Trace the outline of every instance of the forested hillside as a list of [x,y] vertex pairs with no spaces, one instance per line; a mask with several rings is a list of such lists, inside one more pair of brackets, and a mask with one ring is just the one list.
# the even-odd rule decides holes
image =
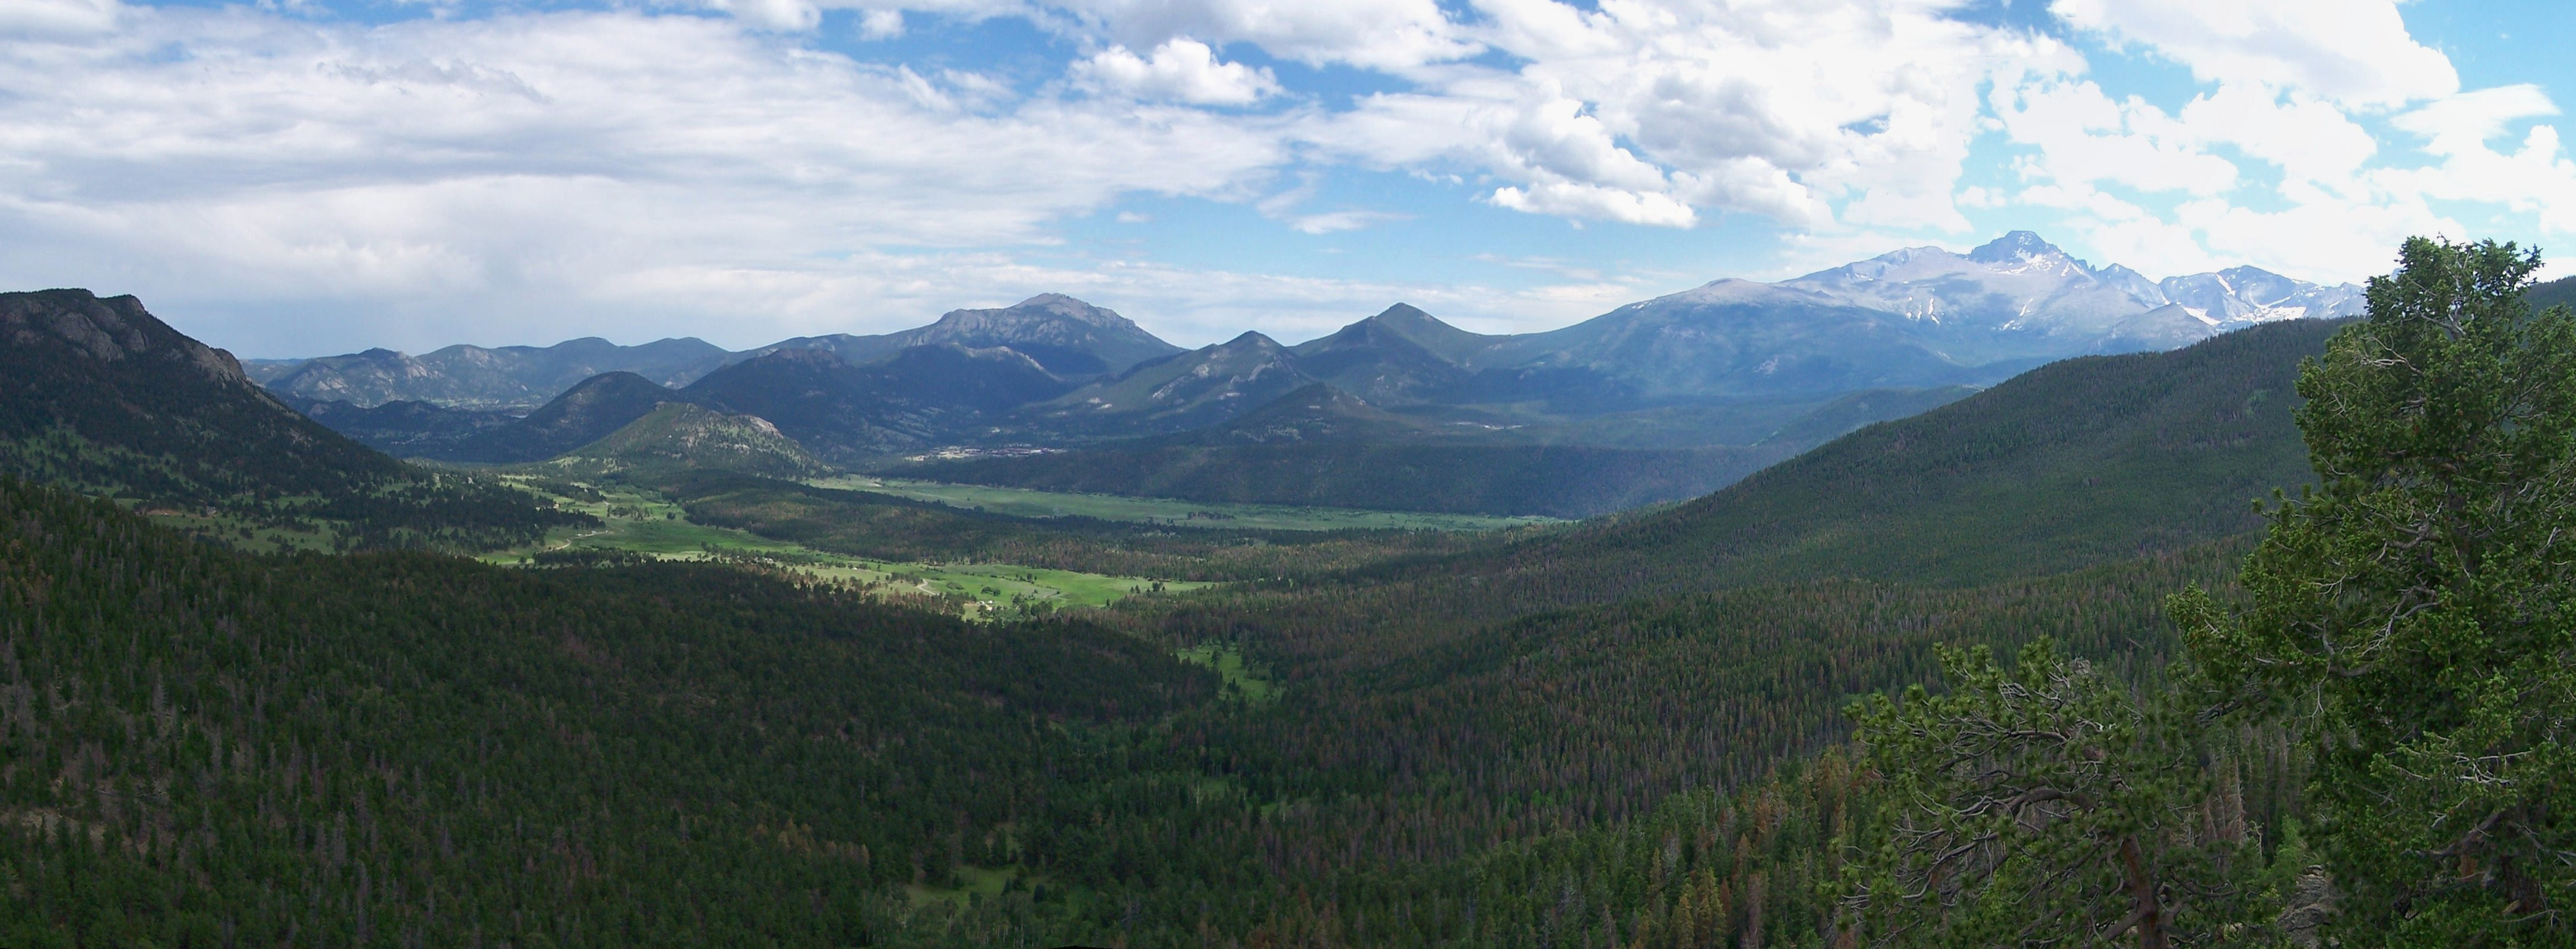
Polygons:
[[1214,677],[1134,640],[1085,624],[982,628],[733,569],[673,565],[558,572],[510,571],[425,555],[253,558],[199,544],[102,505],[7,481],[0,493],[0,736],[12,751],[0,780],[0,864],[9,867],[12,898],[0,939],[11,945],[443,944],[598,945],[764,943],[846,945],[890,937],[888,888],[1015,852],[1014,822],[1084,799],[1150,752],[1150,744],[1104,740],[1210,696]]
[[[885,469],[892,476],[1055,491],[1163,497],[1209,502],[1350,506],[1388,510],[1587,517],[1697,497],[1879,419],[1913,415],[1968,395],[1967,387],[1868,391],[1790,413],[1740,443],[1625,448],[1586,442],[1608,439],[1611,420],[1597,423],[1579,440],[1555,429],[1454,422],[1444,424],[1385,413],[1327,384],[1317,382],[1224,425],[1177,434],[1046,453],[919,462]],[[1685,424],[1666,417],[1650,421],[1628,420],[1649,430],[1681,430]],[[1758,419],[1760,412],[1740,406],[1716,415]]]
[[1092,449],[1056,454],[895,467],[888,474],[934,480],[1081,493],[1104,493],[1210,502],[1343,506],[1385,510],[1588,517],[1694,496],[1795,454],[1792,446],[1715,446],[1685,449],[1640,449],[1569,445],[1469,445],[1395,441],[1332,441],[1253,445],[1169,445],[1130,449]]
[[522,541],[581,518],[537,507],[525,496],[470,477],[434,474],[397,462],[296,413],[250,382],[232,357],[180,334],[149,314],[134,297],[99,298],[81,289],[0,294],[0,472],[123,499],[128,503],[196,516],[198,526],[263,536],[268,544],[340,548],[395,546],[487,547]]

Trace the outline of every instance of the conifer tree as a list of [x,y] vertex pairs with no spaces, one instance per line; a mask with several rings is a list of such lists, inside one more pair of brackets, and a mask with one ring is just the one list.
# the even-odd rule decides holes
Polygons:
[[2023,650],[2013,670],[2000,669],[1987,648],[1940,650],[1948,691],[1937,696],[1916,685],[1899,703],[1881,694],[1856,708],[1867,763],[1886,777],[1885,793],[1899,809],[1876,855],[1849,868],[1844,884],[1853,934],[1880,946],[2136,945],[2144,949],[2197,945],[2252,932],[2245,882],[2259,855],[2228,822],[2208,820],[2211,795],[2196,723],[2170,702],[2139,702],[2124,685],[2042,639]]
[[2459,244],[2420,238],[2405,243],[2397,272],[2370,282],[2368,319],[2336,334],[2325,356],[2302,366],[2299,420],[2320,486],[2272,510],[2269,532],[2242,571],[2251,606],[2234,612],[2194,589],[2172,605],[2199,669],[2243,711],[2287,714],[2312,737],[2320,759],[2307,789],[2327,867],[2344,896],[2336,927],[2346,945],[2565,945],[2576,934],[2576,682],[2576,324],[2563,306],[2535,314],[2523,297],[2541,260],[2506,243]]

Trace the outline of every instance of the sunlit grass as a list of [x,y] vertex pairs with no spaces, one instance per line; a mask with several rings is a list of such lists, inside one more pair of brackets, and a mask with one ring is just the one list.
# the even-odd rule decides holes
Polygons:
[[478,558],[489,563],[512,565],[530,562],[536,554],[554,551],[589,550],[641,553],[663,559],[746,562],[894,597],[934,601],[972,620],[995,620],[1034,615],[1062,608],[1101,608],[1129,595],[1193,591],[1213,584],[1113,576],[1057,569],[1003,564],[927,564],[852,556],[761,537],[739,529],[706,526],[689,521],[684,510],[655,493],[613,483],[578,485],[601,495],[595,500],[547,491],[539,480],[519,478],[511,482],[550,499],[559,507],[599,517],[601,526],[557,529],[537,544],[486,553]]

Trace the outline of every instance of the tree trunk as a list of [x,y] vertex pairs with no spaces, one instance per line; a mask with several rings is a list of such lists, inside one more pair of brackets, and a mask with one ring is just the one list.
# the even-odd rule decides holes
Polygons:
[[2139,936],[2141,949],[2169,949],[2169,938],[2155,883],[2145,866],[2140,846],[2133,835],[2121,840],[2120,857],[2133,910],[2126,925],[2135,928]]

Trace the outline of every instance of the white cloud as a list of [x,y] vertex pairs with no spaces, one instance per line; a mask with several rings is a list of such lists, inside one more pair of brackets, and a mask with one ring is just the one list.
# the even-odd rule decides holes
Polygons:
[[1300,134],[1336,158],[1384,167],[1453,163],[1479,168],[1506,182],[1489,195],[1496,205],[1535,212],[1689,226],[1703,209],[1765,215],[1799,229],[1832,228],[1840,223],[1966,229],[1951,196],[1979,120],[1979,86],[2000,76],[2081,68],[2081,62],[2052,41],[1965,24],[1946,17],[1948,4],[1920,0],[1779,0],[1729,5],[1608,3],[1589,13],[1553,0],[1477,0],[1483,19],[1461,34],[1521,60],[1513,69],[1461,64],[1405,71],[1415,90],[1366,96],[1353,111],[1315,118]]
[[2302,182],[2347,182],[2379,150],[2371,134],[2332,104],[2302,92],[2281,93],[2260,84],[2227,83],[2213,93],[2199,96],[2181,110],[2179,120],[2193,142],[2232,144],[2248,155],[2276,164],[2287,178]]
[[[2077,28],[2190,67],[2205,89],[2172,113],[2137,99],[2114,101],[2090,78],[2038,75],[1993,89],[1994,112],[2010,140],[2029,149],[2015,164],[2027,185],[2014,200],[2065,212],[2064,226],[2094,251],[2150,273],[2182,273],[2247,263],[2310,280],[2343,281],[2385,270],[2393,248],[2409,234],[2468,236],[2452,204],[2474,201],[2530,214],[2543,231],[2576,232],[2576,165],[2562,157],[2555,128],[2534,124],[2508,149],[2492,146],[2517,123],[2558,111],[2539,88],[2519,85],[2461,93],[2448,57],[2413,40],[2393,5],[2383,0],[2059,0],[2051,9]],[[2388,121],[2421,143],[2376,138],[2363,120],[2417,103]]]
[[820,22],[821,10],[809,0],[707,0],[712,6],[758,28],[775,31],[804,31],[814,29]]
[[[1384,211],[1306,206],[1333,167],[1384,169],[1523,213],[1679,228],[1750,213],[1779,223],[1785,261],[1838,263],[2002,217],[2052,216],[2087,254],[2166,274],[2248,262],[2314,280],[2380,271],[2399,236],[2457,230],[2463,201],[2513,209],[2555,232],[2576,232],[2576,175],[2537,87],[2461,91],[2446,58],[2414,41],[2386,2],[2062,0],[2054,7],[2079,33],[2187,65],[2202,85],[2187,103],[2126,98],[2070,44],[1956,20],[1953,0],[1468,0],[1221,0],[684,0],[734,19],[618,12],[431,18],[373,27],[229,8],[124,7],[111,0],[0,0],[0,228],[0,282],[96,284],[360,344],[391,331],[345,315],[477,314],[438,335],[503,342],[543,318],[548,332],[703,331],[739,345],[796,332],[893,328],[957,305],[1052,289],[1096,296],[1178,336],[1335,326],[1402,298],[1502,330],[1574,318],[1660,288],[1611,272],[1514,293],[1428,282],[1314,281],[1076,257],[1054,226],[1140,191],[1246,203],[1287,229],[1323,235],[1400,219]],[[822,9],[853,11],[857,37],[938,36],[929,18],[1022,17],[1084,55],[1038,67],[1003,56],[971,73],[923,62],[860,63],[812,45]],[[1263,61],[1374,71],[1357,100],[1294,85],[1311,71]],[[2015,163],[1966,187],[1972,144]]]
[[[611,13],[524,15],[460,21],[419,20],[372,28],[314,25],[246,10],[135,9],[122,31],[79,42],[0,42],[0,229],[0,284],[86,284],[217,313],[331,300],[332,317],[301,327],[282,315],[262,331],[351,346],[401,331],[348,318],[355,311],[393,320],[431,300],[460,321],[442,332],[487,340],[525,331],[526,320],[606,319],[595,297],[644,273],[737,274],[800,269],[885,246],[987,247],[1050,241],[1049,224],[1137,192],[1225,197],[1288,160],[1274,119],[1217,117],[1192,109],[1037,98],[985,115],[963,80],[863,65],[748,34],[720,19]],[[837,329],[913,319],[845,298]],[[725,305],[700,313],[763,321],[762,310]]]
[[1248,105],[1280,91],[1279,85],[1269,70],[1218,61],[1209,45],[1186,38],[1174,38],[1154,48],[1148,57],[1140,57],[1123,46],[1113,46],[1073,65],[1072,74],[1077,82],[1092,88],[1138,98],[1179,101],[1204,105]]
[[862,38],[874,40],[892,39],[902,36],[905,30],[903,11],[895,9],[863,10],[859,18],[858,31]]
[[2551,125],[2534,124],[2511,152],[2499,151],[2488,143],[2504,135],[2512,121],[2559,114],[2555,104],[2536,86],[2516,85],[2460,93],[2397,117],[2394,124],[2425,139],[2424,151],[2440,158],[2439,163],[2417,168],[2380,170],[2372,178],[2386,190],[2448,200],[2493,203],[2535,215],[2543,229],[2559,233],[2576,233],[2576,164],[2564,156],[2558,131]]
[[114,29],[123,7],[117,0],[0,0],[0,37],[15,34],[36,36],[95,33]]
[[1644,225],[1687,227],[1696,223],[1696,213],[1688,205],[1663,194],[1639,193],[1577,182],[1557,181],[1538,184],[1528,188],[1502,187],[1489,198],[1495,205],[1524,212],[1581,218],[1597,218]]
[[1114,41],[1131,48],[1153,48],[1175,38],[1198,37],[1222,45],[1239,42],[1256,44],[1275,56],[1313,64],[1342,63],[1377,69],[1401,69],[1473,55],[1480,47],[1459,37],[1457,29],[1432,0],[1044,0],[1039,4],[1090,25]]
[[1311,235],[1358,230],[1378,224],[1409,219],[1408,215],[1390,212],[1359,210],[1348,210],[1302,215],[1291,218],[1289,222],[1291,229]]
[[2193,131],[2139,98],[2115,103],[2094,82],[2051,80],[2016,86],[1999,85],[1993,90],[1994,108],[2007,134],[2016,142],[2037,147],[2040,156],[2028,172],[2059,184],[2113,183],[2145,191],[2179,191],[2206,196],[2228,190],[2236,184],[2238,170],[2231,162],[2203,151]]
[[2558,108],[2538,86],[2523,84],[2498,87],[2452,95],[2395,118],[2394,125],[2428,139],[2426,150],[2437,155],[2452,156],[2481,150],[2485,142],[2498,136],[2515,120],[2559,114]]
[[2098,31],[2120,41],[2139,43],[2185,66],[2204,82],[2260,84],[2278,89],[2295,89],[2351,105],[2390,106],[2449,94],[2459,87],[2458,75],[2445,55],[2413,40],[2400,16],[2396,0],[2056,0],[2051,11],[2078,29]]

